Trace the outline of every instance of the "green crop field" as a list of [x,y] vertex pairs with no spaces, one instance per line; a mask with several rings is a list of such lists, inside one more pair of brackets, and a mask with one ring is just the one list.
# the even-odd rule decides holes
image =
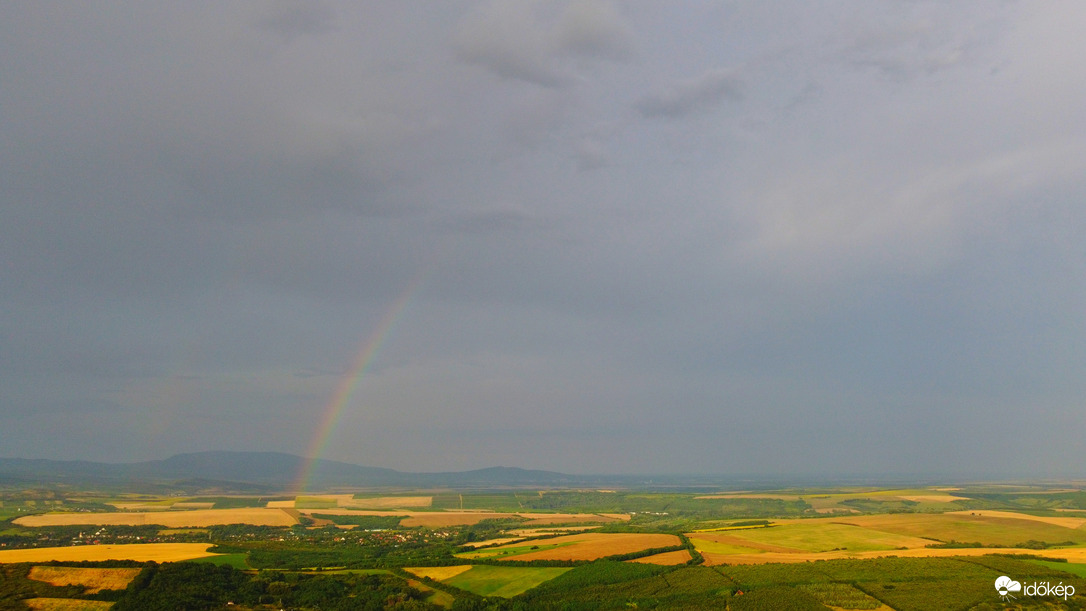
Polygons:
[[230,566],[238,569],[247,570],[251,569],[247,561],[248,554],[244,553],[235,553],[233,554],[224,554],[199,558],[190,560],[187,562],[199,562]]
[[1055,571],[1060,571],[1072,574],[1086,579],[1086,564],[1076,563],[1070,563],[1041,560],[1032,560],[1031,562]]
[[319,497],[310,497],[300,496],[296,498],[294,507],[297,509],[330,509],[338,506],[338,501],[335,499],[331,499]]
[[728,531],[730,536],[754,542],[786,547],[805,551],[818,552],[839,549],[858,551],[890,550],[905,547],[916,547],[924,544],[917,537],[880,531],[826,520],[813,520],[809,522],[789,523],[768,528]]
[[525,511],[529,507],[525,504],[526,496],[536,494],[534,493],[494,492],[467,492],[460,494],[440,494],[433,497],[432,505],[433,509],[442,509],[487,510],[508,512]]
[[478,565],[445,581],[449,585],[484,596],[512,597],[527,591],[570,570],[564,567],[513,567]]
[[735,544],[713,541],[698,537],[694,535],[688,535],[688,537],[698,550],[703,552],[719,554],[743,554],[760,553],[763,551],[756,548],[737,545]]
[[1032,520],[975,516],[964,514],[891,514],[840,518],[836,521],[855,524],[869,529],[943,541],[974,542],[989,546],[1013,546],[1030,541],[1039,541],[1055,544],[1069,541],[1079,544],[1086,543],[1086,530],[1069,528]]

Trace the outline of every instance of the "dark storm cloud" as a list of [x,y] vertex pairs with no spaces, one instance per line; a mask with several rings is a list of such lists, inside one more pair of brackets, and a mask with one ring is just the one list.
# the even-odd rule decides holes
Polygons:
[[[1078,6],[851,3],[829,6],[578,2],[454,3],[241,2],[168,4],[5,4],[0,15],[0,454],[130,461],[197,449],[305,449],[323,410],[357,357],[380,344],[329,444],[329,458],[407,469],[466,468],[505,464],[573,471],[1047,472],[1081,455],[1083,318],[1085,147]],[[999,428],[1026,416],[1030,427]]]

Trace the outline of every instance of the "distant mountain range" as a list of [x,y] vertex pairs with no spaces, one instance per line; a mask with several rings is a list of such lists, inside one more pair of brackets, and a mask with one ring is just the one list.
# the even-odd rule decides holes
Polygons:
[[707,475],[573,475],[556,472],[499,466],[469,471],[414,473],[321,459],[311,460],[292,454],[273,452],[213,451],[179,454],[166,459],[131,463],[111,463],[38,459],[0,458],[0,486],[27,488],[53,486],[161,494],[205,495],[222,494],[282,494],[299,492],[297,483],[304,478],[304,491],[310,492],[372,488],[400,489],[567,488],[632,488],[666,490],[773,489],[790,486],[846,485],[925,485],[945,482],[918,476],[861,476]]
[[[590,485],[626,478],[569,475],[556,472],[505,467],[496,467],[460,472],[412,473],[321,459],[313,461],[288,453],[215,451],[179,454],[166,459],[132,463],[107,463],[84,461],[60,461],[41,459],[0,458],[0,483],[24,485],[68,483],[75,486],[80,483],[122,488],[150,486],[183,491],[224,491],[266,493],[276,491],[292,491],[305,471],[306,490],[359,487],[515,487],[522,486],[545,487],[564,487]],[[633,484],[645,478],[629,478]]]

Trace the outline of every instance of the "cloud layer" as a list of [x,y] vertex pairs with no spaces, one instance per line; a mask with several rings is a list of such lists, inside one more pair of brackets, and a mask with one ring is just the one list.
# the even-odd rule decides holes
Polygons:
[[389,3],[11,4],[0,9],[0,398],[0,455],[128,461],[205,449],[270,449],[306,453],[337,387],[399,299],[409,298],[342,414],[325,457],[409,470],[511,465],[579,472],[1061,474],[1074,471],[1082,450],[1085,341],[1086,134],[1079,7],[1073,5],[896,3],[773,6],[574,1],[560,2]]

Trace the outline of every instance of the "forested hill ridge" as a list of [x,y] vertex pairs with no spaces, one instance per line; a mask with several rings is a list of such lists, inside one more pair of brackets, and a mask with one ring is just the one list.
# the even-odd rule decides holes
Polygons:
[[636,482],[645,478],[633,478],[571,475],[556,472],[508,467],[495,467],[458,472],[412,473],[321,459],[312,461],[296,455],[276,452],[211,451],[179,454],[166,459],[129,463],[109,463],[85,461],[62,461],[42,459],[0,458],[0,482],[33,484],[54,482],[135,483],[170,484],[184,488],[227,488],[240,491],[261,492],[286,489],[294,485],[304,471],[309,474],[304,478],[308,488],[391,486],[419,487],[432,486],[579,486],[624,479]]
[[926,485],[943,481],[920,475],[901,475],[897,476],[841,475],[817,477],[793,475],[624,475],[604,474],[582,475],[500,466],[464,471],[432,472],[408,472],[322,459],[312,460],[282,452],[208,451],[178,454],[167,459],[127,463],[14,458],[0,458],[0,485],[32,486],[50,484],[90,484],[112,488],[128,488],[159,493],[214,490],[243,494],[264,494],[287,491],[294,492],[303,473],[307,492],[335,488],[400,487],[413,489],[435,487],[463,488],[516,487],[545,488],[609,488],[613,487],[669,490],[732,489],[775,489],[790,486],[853,485]]

